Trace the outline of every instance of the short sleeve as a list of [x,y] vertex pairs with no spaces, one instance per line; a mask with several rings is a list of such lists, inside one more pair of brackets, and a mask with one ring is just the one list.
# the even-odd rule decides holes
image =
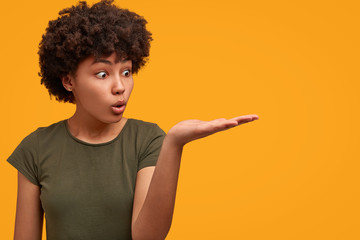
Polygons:
[[154,125],[149,132],[148,131],[149,136],[146,136],[146,145],[145,150],[140,156],[138,167],[138,171],[143,168],[145,167],[152,166],[156,166],[156,165],[158,158],[166,133],[156,124],[154,124]]
[[26,177],[29,181],[38,186],[41,186],[39,181],[38,174],[39,169],[37,165],[38,160],[37,149],[37,137],[35,131],[24,138],[9,157],[8,157],[7,161]]

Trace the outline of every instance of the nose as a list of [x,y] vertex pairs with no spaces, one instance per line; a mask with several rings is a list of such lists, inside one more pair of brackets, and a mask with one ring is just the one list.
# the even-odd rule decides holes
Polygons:
[[125,90],[125,89],[124,85],[120,76],[115,76],[117,77],[114,77],[113,87],[112,88],[112,92],[114,95],[118,95],[122,94]]

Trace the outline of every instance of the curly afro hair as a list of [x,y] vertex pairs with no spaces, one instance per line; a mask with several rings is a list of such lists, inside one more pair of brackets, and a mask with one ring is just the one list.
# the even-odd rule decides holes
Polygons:
[[50,21],[45,33],[39,45],[39,58],[41,83],[48,89],[50,97],[55,96],[57,101],[76,103],[73,94],[65,89],[62,84],[61,78],[69,74],[75,75],[79,63],[87,57],[92,56],[97,59],[101,57],[107,57],[115,52],[118,60],[123,60],[127,59],[132,61],[132,72],[136,74],[139,70],[148,60],[150,46],[150,42],[153,40],[150,32],[146,30],[145,26],[147,22],[143,17],[126,9],[122,9],[112,4],[114,0],[101,0],[101,1],[89,7],[85,1],[79,1],[77,6],[64,9],[59,12],[59,16],[56,20]]

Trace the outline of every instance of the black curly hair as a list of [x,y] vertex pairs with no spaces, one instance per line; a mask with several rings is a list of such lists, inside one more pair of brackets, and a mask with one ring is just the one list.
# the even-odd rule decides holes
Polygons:
[[64,9],[59,12],[59,16],[56,20],[50,21],[45,33],[39,45],[39,58],[41,83],[48,89],[50,97],[55,96],[57,101],[76,103],[73,94],[65,89],[62,84],[61,78],[69,74],[75,75],[79,63],[89,56],[93,56],[97,59],[101,57],[107,57],[116,52],[117,61],[126,59],[132,61],[132,72],[136,74],[139,70],[148,60],[150,45],[152,40],[151,34],[146,28],[147,21],[141,16],[126,9],[119,8],[113,4],[113,0],[102,0],[89,7],[85,1],[79,1],[78,5]]

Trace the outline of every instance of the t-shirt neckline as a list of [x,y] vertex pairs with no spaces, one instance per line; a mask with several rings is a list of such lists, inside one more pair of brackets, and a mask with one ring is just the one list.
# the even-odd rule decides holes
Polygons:
[[98,146],[102,146],[110,144],[118,139],[123,133],[128,124],[129,121],[131,121],[131,118],[128,118],[125,123],[119,134],[113,139],[107,142],[101,143],[92,143],[86,142],[77,138],[72,135],[70,131],[68,126],[67,119],[65,119],[62,121],[68,135],[74,140],[84,145],[98,147]]

